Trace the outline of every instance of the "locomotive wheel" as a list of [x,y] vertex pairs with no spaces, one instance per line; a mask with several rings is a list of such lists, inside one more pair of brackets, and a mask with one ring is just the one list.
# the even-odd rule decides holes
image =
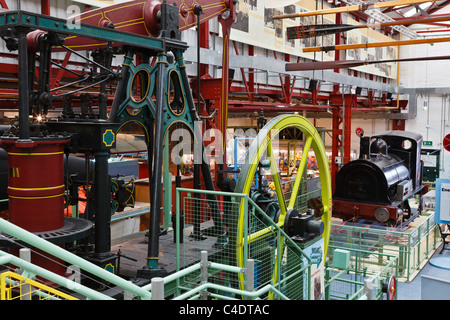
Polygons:
[[[298,196],[299,187],[307,165],[307,155],[311,149],[314,151],[319,170],[321,186],[321,199],[323,203],[323,214],[321,218],[325,227],[322,236],[324,239],[324,256],[326,256],[330,234],[332,200],[331,181],[328,161],[323,143],[321,138],[315,127],[304,117],[294,114],[277,116],[268,122],[260,131],[249,148],[246,161],[241,170],[236,185],[235,192],[246,194],[250,194],[253,180],[256,174],[260,162],[264,157],[266,151],[270,165],[270,169],[275,187],[275,194],[280,208],[277,223],[283,229],[286,214],[295,207]],[[283,195],[280,176],[278,171],[276,159],[272,151],[272,143],[278,136],[281,131],[288,128],[297,128],[303,133],[305,140],[301,159],[294,182],[290,198],[286,201]],[[244,220],[245,205],[244,200],[241,200],[239,212],[232,215],[231,226],[235,226],[236,230],[236,234],[230,234],[230,246],[231,250],[235,250],[236,266],[244,268],[244,247],[245,241],[244,236],[245,218]],[[273,228],[268,228],[252,233],[248,232],[247,239],[252,239],[263,236],[266,233],[273,232]],[[277,270],[272,276],[272,282],[276,279]],[[242,286],[243,280],[243,274],[239,280]],[[279,265],[275,261],[274,265]]]

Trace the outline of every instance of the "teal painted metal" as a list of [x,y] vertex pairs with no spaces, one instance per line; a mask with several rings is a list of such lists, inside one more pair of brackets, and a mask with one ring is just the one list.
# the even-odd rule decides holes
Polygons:
[[169,222],[171,221],[172,203],[172,175],[169,169],[169,137],[170,136],[166,135],[164,140],[163,153],[163,227],[168,230],[169,226]]
[[188,106],[188,103],[186,95],[186,91],[191,89],[189,88],[185,88],[183,84],[180,68],[182,61],[178,59],[173,63],[168,65],[166,81],[167,95],[167,99],[166,103],[168,112],[165,121],[164,131],[167,135],[167,130],[172,124],[180,122],[184,124],[194,134],[194,120],[192,116],[191,111]]
[[67,35],[78,36],[85,38],[90,38],[107,42],[113,42],[140,48],[144,48],[160,52],[165,51],[166,42],[161,39],[137,35],[125,32],[81,23],[79,28],[69,28],[67,20],[29,12],[21,11],[8,11],[0,14],[0,27],[12,27],[19,26],[28,27],[32,29],[39,29],[45,31],[55,32]]
[[[155,118],[156,107],[154,99],[155,99],[156,73],[158,63],[167,63],[166,73],[165,96],[164,107],[166,111],[164,115],[164,132],[167,136],[169,126],[175,123],[181,123],[194,134],[194,120],[187,102],[186,91],[190,88],[185,88],[181,77],[180,68],[184,67],[182,59],[178,59],[174,62],[169,62],[166,54],[159,54],[157,63],[153,65],[150,61],[144,61],[136,67],[133,62],[134,52],[130,51],[125,57],[123,65],[128,67],[128,73],[121,76],[127,80],[125,94],[118,109],[116,117],[120,121],[119,129],[130,122],[137,122],[145,129],[147,138],[149,138],[148,119]],[[138,86],[140,91],[135,91]]]

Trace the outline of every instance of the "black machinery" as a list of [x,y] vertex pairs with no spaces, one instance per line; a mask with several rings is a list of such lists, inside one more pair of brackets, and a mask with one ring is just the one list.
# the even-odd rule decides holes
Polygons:
[[346,221],[351,220],[355,222],[362,220],[372,221],[391,226],[403,223],[414,217],[408,199],[423,192],[424,187],[422,183],[422,164],[420,158],[423,137],[417,133],[402,131],[388,131],[368,137],[361,137],[360,154],[359,159],[349,162],[341,168],[336,177],[336,186],[333,198],[334,215]]

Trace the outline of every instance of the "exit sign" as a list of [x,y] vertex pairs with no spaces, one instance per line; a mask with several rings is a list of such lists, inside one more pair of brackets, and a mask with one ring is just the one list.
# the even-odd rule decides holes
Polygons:
[[423,141],[423,145],[426,146],[432,146],[432,141]]

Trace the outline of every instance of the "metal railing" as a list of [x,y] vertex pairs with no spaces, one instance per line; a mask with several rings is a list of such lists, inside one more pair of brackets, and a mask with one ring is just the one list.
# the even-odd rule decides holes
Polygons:
[[434,221],[434,214],[422,217],[422,221],[413,228],[403,230],[399,229],[385,228],[380,227],[374,228],[345,224],[337,225],[333,224],[331,230],[330,245],[337,247],[351,250],[355,249],[374,252],[390,254],[398,257],[399,270],[398,275],[400,280],[407,282],[411,281],[414,273],[418,271],[437,248],[440,243],[440,237]]
[[[210,260],[232,268],[248,269],[248,261],[254,261],[255,275],[255,290],[260,293],[263,287],[271,286],[284,294],[287,299],[310,299],[311,275],[311,258],[288,236],[284,232],[280,226],[270,217],[246,194],[233,193],[177,188],[177,201],[175,231],[177,247],[176,251],[177,261],[177,272],[187,267],[195,260],[201,250],[208,251]],[[227,272],[213,272],[209,278],[211,284],[242,290],[246,286],[247,274],[235,274]],[[210,232],[215,229],[210,220],[212,201],[221,208],[220,221],[227,231],[226,235]],[[189,277],[184,277],[184,283],[178,282],[176,287],[191,290],[201,284],[201,273],[191,273]],[[234,220],[229,217],[239,212],[242,225],[240,236]],[[280,295],[274,294],[272,289],[264,298],[269,299],[279,299]],[[233,246],[232,237],[241,237],[242,241],[237,241],[239,249]],[[187,194],[180,203],[181,193]],[[214,195],[219,200],[213,200],[208,196]],[[179,227],[184,224],[184,228]]]
[[[326,269],[326,283],[325,288],[326,300],[380,300],[384,298],[383,285],[383,281],[387,283],[391,276],[398,277],[398,263],[399,259],[395,255],[349,248],[343,249],[333,246],[329,246],[329,258],[327,262],[328,266]],[[349,252],[350,256],[348,268],[335,268],[333,264],[333,254],[336,249],[344,250]]]
[[[175,293],[175,299],[194,298],[199,292],[201,297],[205,297],[205,288],[216,299],[300,299],[310,299],[310,289],[311,259],[296,243],[291,240],[277,224],[246,195],[233,193],[213,192],[219,197],[230,197],[229,201],[218,201],[219,206],[234,210],[244,201],[244,221],[242,263],[237,266],[235,257],[230,257],[222,235],[214,237],[209,258],[213,258],[208,264],[209,275],[207,279],[201,276],[206,264],[198,261],[202,249],[197,245],[196,254],[188,264],[186,245],[188,241],[182,241],[180,234],[180,192],[197,193],[208,193],[208,191],[185,189],[178,189],[177,194],[177,221],[175,229],[177,240],[177,271],[161,280],[167,287],[163,296],[166,297]],[[157,287],[157,281],[142,288],[130,282],[19,227],[3,219],[0,219],[0,231],[32,247],[43,251],[113,285],[123,288],[128,298],[137,299],[157,299],[160,295],[154,295],[152,287]],[[112,298],[100,292],[96,291],[8,253],[0,251],[0,265],[13,264],[31,275],[30,279],[36,276],[46,279],[79,295],[84,299],[103,300]],[[186,226],[182,237],[189,240],[189,234],[185,237],[184,234],[192,231],[193,226]],[[195,200],[191,197],[185,197],[184,203]],[[205,198],[200,201],[210,201]]]
[[48,286],[40,282],[33,280],[11,271],[8,271],[0,274],[0,300],[36,300],[34,299],[43,300],[77,300],[79,299]]
[[[150,292],[108,271],[60,247],[3,219],[0,219],[0,231],[34,248],[44,251],[44,252],[84,271],[132,293],[138,296],[142,299],[151,299]],[[71,291],[82,295],[85,299],[102,300],[111,300],[112,298],[108,296],[74,281],[74,279],[67,278],[52,272],[13,255],[0,250],[0,266],[3,265],[11,264],[20,268],[35,276],[39,276]],[[16,241],[11,238],[6,238],[10,241]]]

